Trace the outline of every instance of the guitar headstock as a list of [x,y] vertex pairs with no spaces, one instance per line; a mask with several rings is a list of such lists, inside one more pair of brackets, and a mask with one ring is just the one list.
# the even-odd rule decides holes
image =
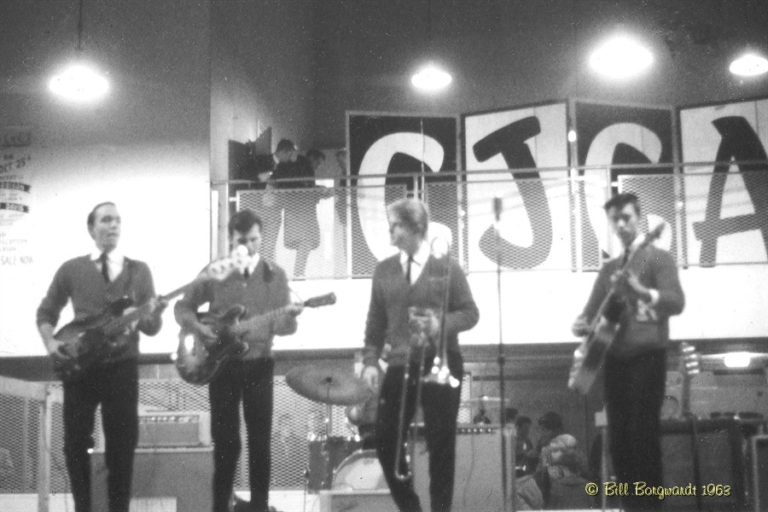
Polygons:
[[231,253],[228,257],[223,258],[210,262],[198,275],[197,280],[214,280],[221,281],[230,275],[233,271],[242,269],[248,265],[250,258],[247,248],[239,244]]
[[641,244],[641,247],[646,247],[661,237],[666,225],[666,222],[661,222],[646,234]]
[[328,305],[332,305],[336,303],[336,294],[332,292],[327,294],[311,298],[304,302],[304,306],[307,307],[314,308]]

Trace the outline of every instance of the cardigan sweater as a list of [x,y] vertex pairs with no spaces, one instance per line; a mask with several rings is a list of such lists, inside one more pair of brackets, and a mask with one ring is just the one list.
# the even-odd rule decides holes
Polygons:
[[[412,334],[409,325],[408,307],[413,306],[431,308],[438,312],[442,310],[446,283],[449,287],[445,321],[447,350],[459,352],[458,333],[472,328],[479,321],[479,313],[464,273],[455,261],[439,259],[430,256],[418,279],[412,285],[407,282],[400,261],[400,255],[396,254],[380,262],[374,272],[370,302],[365,331],[365,344],[363,356],[365,365],[376,365],[386,343],[392,346],[388,361],[390,365],[405,365]],[[415,350],[411,353],[412,361],[418,357]]]
[[[88,254],[68,260],[58,269],[48,290],[37,311],[37,327],[45,323],[56,326],[63,308],[71,300],[76,320],[99,314],[111,303],[124,297],[132,298],[133,306],[140,306],[156,295],[151,273],[146,263],[125,257],[123,270],[115,279],[108,283],[104,279],[99,268]],[[138,347],[139,333],[132,329],[128,334],[124,333],[116,337],[118,341],[127,345],[127,352],[108,358],[105,362],[136,358],[139,352]],[[161,317],[149,317],[138,322],[138,329],[148,335],[155,335],[161,327]]]

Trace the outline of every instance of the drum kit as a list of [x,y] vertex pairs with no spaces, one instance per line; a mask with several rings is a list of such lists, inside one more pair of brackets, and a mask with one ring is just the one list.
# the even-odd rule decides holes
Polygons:
[[289,387],[299,395],[327,406],[325,426],[325,434],[310,440],[310,470],[308,476],[308,489],[315,491],[322,489],[359,490],[388,489],[374,449],[360,449],[359,440],[338,436],[331,436],[332,405],[347,406],[346,412],[351,423],[359,426],[363,423],[372,421],[370,410],[375,411],[375,392],[361,379],[348,372],[343,372],[337,369],[314,366],[305,366],[292,369],[286,375],[286,381]]

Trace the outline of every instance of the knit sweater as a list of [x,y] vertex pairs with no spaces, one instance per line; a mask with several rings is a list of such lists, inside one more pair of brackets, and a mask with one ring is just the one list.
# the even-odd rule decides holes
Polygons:
[[[58,269],[48,290],[37,311],[37,325],[48,324],[56,326],[63,308],[71,300],[76,320],[99,314],[111,303],[124,297],[132,299],[134,306],[140,306],[156,295],[151,273],[145,262],[125,258],[123,270],[113,281],[106,283],[99,269],[87,254],[67,261]],[[128,351],[107,361],[114,361],[138,357],[138,348],[139,334],[134,330],[117,336],[119,341],[128,347]],[[155,335],[161,327],[161,318],[150,317],[139,322],[137,329],[148,335]]]
[[409,323],[408,308],[414,306],[432,309],[442,311],[446,282],[449,286],[445,322],[447,350],[459,352],[458,333],[472,328],[479,321],[479,312],[462,269],[452,260],[448,263],[430,256],[419,278],[412,285],[406,281],[398,254],[379,262],[374,272],[371,296],[365,332],[364,364],[375,366],[385,344],[389,344],[392,348],[389,358],[389,365],[404,365],[412,338]]
[[[247,280],[240,272],[233,272],[222,281],[203,281],[193,286],[175,305],[175,316],[180,325],[190,329],[196,319],[198,309],[204,304],[209,303],[209,312],[216,315],[222,314],[238,304],[245,308],[244,320],[284,307],[289,303],[289,290],[285,273],[282,268],[262,258]],[[243,359],[255,359],[271,356],[273,338],[275,334],[281,335],[294,333],[296,326],[295,317],[288,315],[280,315],[264,329],[257,329],[244,333],[242,340],[248,343],[249,349]]]

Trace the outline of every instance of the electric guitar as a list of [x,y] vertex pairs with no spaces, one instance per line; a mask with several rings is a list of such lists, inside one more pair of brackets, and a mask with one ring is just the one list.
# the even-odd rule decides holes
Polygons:
[[[65,325],[54,334],[54,338],[66,344],[60,349],[61,355],[52,356],[54,371],[61,380],[67,382],[77,381],[82,377],[85,371],[100,362],[121,356],[129,350],[129,343],[127,337],[123,335],[127,330],[135,329],[134,324],[149,315],[151,311],[149,303],[125,313],[133,304],[134,300],[129,297],[123,297],[110,303],[99,313],[76,319]],[[245,257],[241,251],[234,251],[233,256],[210,262],[193,281],[165,295],[157,297],[162,301],[168,301],[186,292],[189,287],[201,281],[212,279],[221,280],[228,276],[233,270],[242,266],[240,260]]]
[[[273,320],[286,313],[289,306],[280,308],[243,320],[247,310],[241,305],[236,305],[221,314],[206,313],[198,314],[198,321],[211,327],[215,334],[216,338],[207,338],[190,329],[183,327],[180,332],[175,364],[179,374],[183,380],[192,384],[201,385],[210,382],[219,372],[226,361],[244,356],[248,349],[248,344],[241,339],[244,333],[264,329],[268,329]],[[333,292],[312,298],[300,304],[312,308],[335,304],[337,298]]]
[[[614,283],[602,301],[590,324],[589,329],[581,344],[574,353],[574,358],[569,377],[568,387],[584,395],[588,393],[604,363],[605,356],[620,327],[618,322],[613,322],[605,318],[604,314],[616,293],[617,284]],[[646,234],[640,245],[633,249],[620,271],[622,273],[628,270],[638,254],[655,240],[659,238],[666,224],[662,223]]]

